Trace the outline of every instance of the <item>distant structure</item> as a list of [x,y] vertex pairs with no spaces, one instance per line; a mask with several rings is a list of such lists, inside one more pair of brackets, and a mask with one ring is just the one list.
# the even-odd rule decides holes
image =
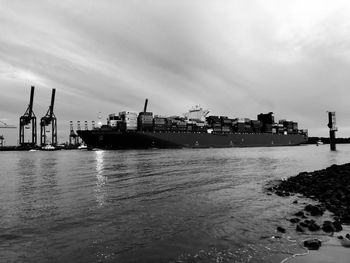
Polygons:
[[101,112],[99,112],[98,119],[97,127],[100,128],[101,128],[102,124],[101,118],[102,120]]
[[[16,128],[16,126],[6,124],[5,122],[1,121],[0,122],[0,129],[3,128]],[[4,141],[5,139],[3,135],[0,135],[0,147],[3,147],[4,145]]]
[[73,121],[70,121],[70,128],[69,141],[69,145],[77,145],[78,143],[78,136],[75,132],[74,130]]
[[52,136],[51,141],[51,145],[56,146],[57,144],[57,120],[55,115],[53,111],[54,107],[55,95],[55,89],[52,89],[51,103],[47,112],[45,116],[41,118],[40,124],[41,128],[41,146],[43,146],[47,144],[47,139],[46,132],[50,132],[45,128],[51,124],[51,134]]
[[336,149],[336,141],[335,132],[338,130],[336,126],[336,117],[335,112],[328,112],[328,126],[330,130],[329,129],[330,141],[330,149],[331,151],[335,151]]
[[[36,117],[33,111],[34,88],[32,85],[31,89],[30,98],[30,102],[26,111],[23,116],[20,117],[19,126],[19,144],[22,146],[27,146],[25,145],[31,146],[35,146],[37,143],[37,134]],[[26,143],[24,140],[24,130],[25,128],[29,129],[28,125],[31,124],[32,132],[31,141]]]
[[[80,121],[77,121],[77,130],[80,131],[81,129],[81,125]],[[80,138],[78,134],[77,136],[76,140],[76,144],[78,144],[79,146],[80,142]]]

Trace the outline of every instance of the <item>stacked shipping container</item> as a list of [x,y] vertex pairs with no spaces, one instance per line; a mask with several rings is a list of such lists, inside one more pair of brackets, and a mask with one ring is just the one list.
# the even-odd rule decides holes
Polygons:
[[232,119],[226,116],[212,116],[206,117],[206,121],[196,120],[191,120],[178,116],[169,117],[153,116],[153,112],[140,112],[138,115],[135,113],[124,111],[117,115],[113,114],[109,115],[107,124],[111,127],[124,131],[137,131],[172,132],[206,132],[210,129],[215,133],[230,133],[234,132],[239,133],[262,133],[260,132],[278,134],[298,134],[298,123],[291,121],[281,120],[277,123],[274,122],[274,117],[272,112],[265,114],[260,113],[257,117],[257,120],[251,120],[247,118],[240,118]]
[[151,112],[140,112],[137,119],[138,125],[138,130],[145,131],[152,131],[153,129],[153,113]]

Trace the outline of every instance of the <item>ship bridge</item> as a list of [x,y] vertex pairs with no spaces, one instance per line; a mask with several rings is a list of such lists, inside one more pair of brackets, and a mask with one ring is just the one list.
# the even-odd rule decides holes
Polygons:
[[189,120],[194,120],[204,122],[206,117],[210,111],[209,110],[205,110],[199,105],[195,105],[195,106],[191,108],[188,112],[183,114],[186,119]]

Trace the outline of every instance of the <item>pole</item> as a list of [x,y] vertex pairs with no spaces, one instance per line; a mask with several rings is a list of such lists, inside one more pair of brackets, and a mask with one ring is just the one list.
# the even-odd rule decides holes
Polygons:
[[330,145],[330,150],[332,151],[336,151],[336,138],[335,133],[337,130],[336,126],[336,121],[335,112],[328,112],[328,126],[330,130],[329,129]]

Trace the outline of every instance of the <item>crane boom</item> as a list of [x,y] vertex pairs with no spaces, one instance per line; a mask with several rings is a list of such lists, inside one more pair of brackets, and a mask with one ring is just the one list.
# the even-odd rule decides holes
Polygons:
[[31,86],[30,101],[28,109],[28,116],[31,117],[32,115],[33,107],[34,91],[34,86]]
[[9,125],[2,121],[0,121],[1,125],[0,123],[0,128],[15,128],[17,127],[13,125]]
[[49,118],[52,119],[53,115],[54,106],[55,96],[55,89],[52,89],[51,103],[50,107],[50,111]]

